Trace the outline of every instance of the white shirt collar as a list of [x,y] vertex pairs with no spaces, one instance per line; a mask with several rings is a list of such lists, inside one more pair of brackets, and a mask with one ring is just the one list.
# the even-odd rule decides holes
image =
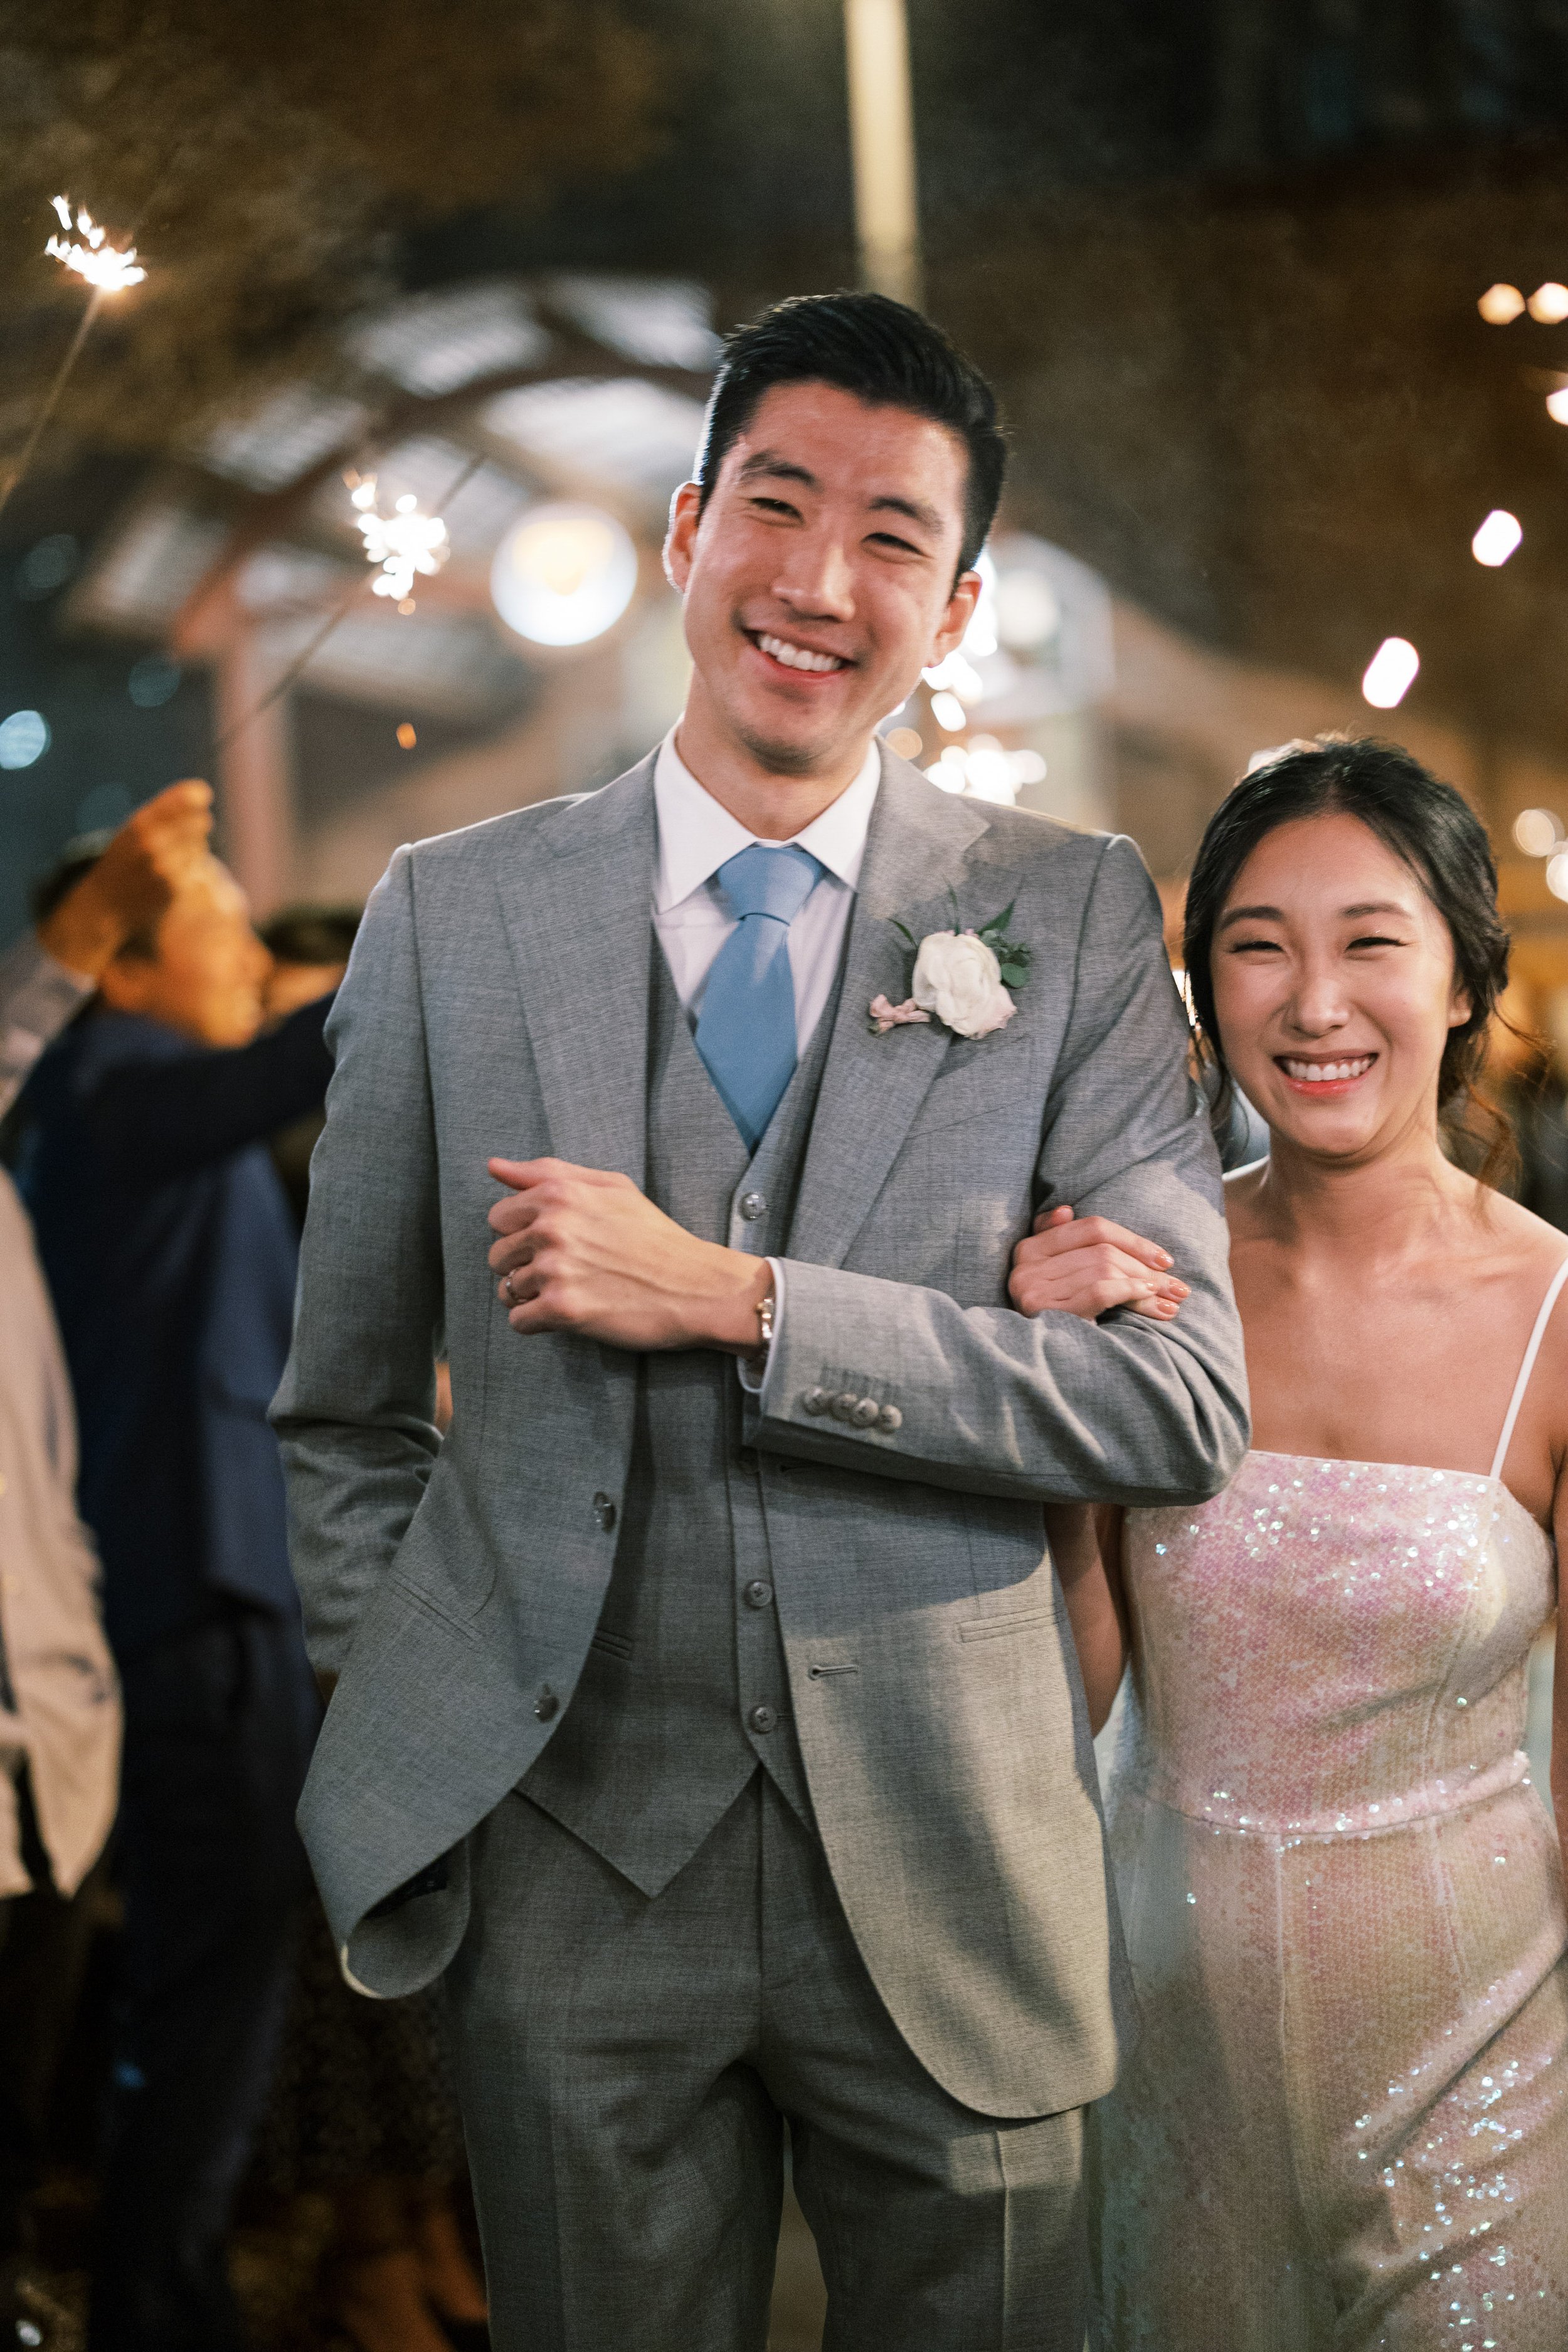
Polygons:
[[[723,863],[757,840],[693,776],[676,749],[676,730],[672,728],[658,751],[653,777],[659,850],[654,898],[657,911],[665,914],[707,883]],[[812,853],[830,873],[851,890],[857,888],[871,814],[880,780],[879,743],[874,737],[860,772],[842,793],[792,842]]]

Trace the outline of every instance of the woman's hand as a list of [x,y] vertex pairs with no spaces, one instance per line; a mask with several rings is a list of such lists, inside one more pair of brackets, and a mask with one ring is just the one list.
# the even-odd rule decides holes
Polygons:
[[1072,1208],[1061,1205],[1037,1217],[1031,1234],[1015,1247],[1008,1289],[1013,1305],[1026,1317],[1055,1309],[1092,1320],[1117,1307],[1129,1306],[1153,1319],[1173,1320],[1190,1288],[1173,1273],[1173,1261],[1165,1250],[1102,1217],[1076,1218]]

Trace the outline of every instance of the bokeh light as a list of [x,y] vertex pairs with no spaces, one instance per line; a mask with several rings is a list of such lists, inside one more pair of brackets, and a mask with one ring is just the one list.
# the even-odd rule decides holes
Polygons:
[[1547,281],[1536,289],[1529,299],[1528,307],[1531,318],[1541,323],[1556,324],[1568,319],[1568,288],[1556,281]]
[[1504,564],[1522,541],[1522,529],[1517,519],[1506,510],[1495,509],[1489,513],[1471,539],[1472,553],[1479,563],[1489,568],[1497,568]]
[[1528,856],[1548,857],[1563,839],[1562,825],[1554,813],[1542,808],[1526,808],[1517,816],[1512,826],[1512,837],[1517,847]]
[[1559,899],[1568,901],[1568,851],[1558,851],[1548,861],[1545,871],[1545,877],[1548,888]]
[[958,732],[967,726],[967,716],[964,706],[954,692],[943,689],[933,693],[931,705],[932,716],[946,732]]
[[0,723],[0,769],[13,771],[25,769],[34,764],[48,748],[51,738],[49,727],[41,713],[33,709],[22,709],[13,713]]
[[1510,284],[1499,282],[1492,285],[1482,294],[1478,302],[1478,309],[1483,320],[1489,323],[1503,325],[1509,323],[1523,313],[1526,308],[1525,299],[1520,289]]
[[553,503],[531,509],[509,531],[497,551],[491,570],[491,595],[502,620],[519,635],[537,644],[555,646],[582,646],[605,633],[628,608],[637,583],[637,550],[625,528],[611,515],[590,506]]
[[1363,698],[1374,709],[1388,709],[1399,705],[1419,670],[1419,656],[1414,645],[1400,636],[1384,640],[1364,673],[1362,684]]

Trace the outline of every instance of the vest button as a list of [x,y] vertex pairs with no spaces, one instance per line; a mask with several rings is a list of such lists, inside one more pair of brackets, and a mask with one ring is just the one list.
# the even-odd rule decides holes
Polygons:
[[891,1404],[881,1407],[879,1417],[880,1428],[889,1433],[896,1432],[901,1427],[903,1416],[900,1410]]
[[863,1427],[869,1427],[876,1424],[879,1418],[880,1409],[875,1400],[862,1397],[854,1406],[852,1419],[855,1424]]
[[743,1596],[747,1605],[755,1610],[766,1609],[773,1600],[773,1589],[768,1581],[759,1579],[748,1582],[743,1589]]
[[832,1398],[828,1391],[820,1387],[811,1387],[802,1392],[800,1400],[803,1410],[811,1415],[818,1415],[831,1409]]
[[767,1204],[765,1197],[761,1192],[752,1191],[742,1195],[739,1204],[742,1216],[749,1222],[757,1220],[764,1213]]
[[777,1727],[778,1716],[775,1707],[764,1703],[752,1708],[747,1718],[752,1732],[761,1735],[771,1733]]
[[616,1521],[616,1507],[611,1497],[603,1492],[597,1492],[593,1497],[593,1510],[600,1528],[606,1532],[613,1530]]
[[556,1694],[548,1687],[544,1687],[534,1702],[534,1714],[540,1720],[547,1722],[552,1719],[559,1710],[560,1702]]
[[846,1391],[838,1394],[832,1399],[830,1408],[834,1415],[842,1421],[850,1423],[854,1421],[861,1400],[850,1392]]

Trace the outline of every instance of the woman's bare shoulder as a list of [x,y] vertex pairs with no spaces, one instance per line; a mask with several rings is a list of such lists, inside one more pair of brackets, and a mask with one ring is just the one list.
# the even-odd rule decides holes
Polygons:
[[1511,1254],[1517,1254],[1523,1266],[1542,1268],[1543,1282],[1568,1254],[1568,1235],[1509,1196],[1477,1183],[1476,1211],[1490,1242],[1502,1244]]

